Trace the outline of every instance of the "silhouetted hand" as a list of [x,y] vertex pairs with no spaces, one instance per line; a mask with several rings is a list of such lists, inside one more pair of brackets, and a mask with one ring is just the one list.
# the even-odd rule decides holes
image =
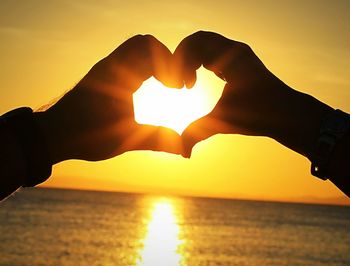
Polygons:
[[181,137],[175,132],[166,128],[142,125],[137,124],[134,119],[133,102],[132,94],[139,88],[143,81],[153,76],[166,85],[174,87],[183,87],[183,82],[177,83],[169,77],[169,68],[172,56],[171,52],[153,36],[147,35],[138,35],[126,41],[108,56],[97,63],[79,83],[50,109],[42,113],[38,113],[40,123],[49,138],[49,148],[53,156],[54,163],[68,159],[102,160],[133,150],[145,150],[164,151],[178,154],[181,153]]
[[[193,146],[198,142],[218,133],[223,133],[266,136],[273,138],[302,154],[308,154],[311,143],[310,139],[301,135],[306,123],[310,124],[310,120],[299,119],[307,116],[304,112],[303,105],[308,106],[312,100],[289,87],[281,81],[268,70],[248,45],[228,39],[216,33],[200,31],[187,37],[179,44],[174,53],[174,57],[177,68],[185,78],[186,87],[192,87],[196,81],[196,70],[202,65],[209,70],[213,71],[217,76],[227,82],[222,96],[213,111],[208,115],[192,123],[182,134],[185,145],[184,156],[189,157]],[[311,108],[306,108],[311,117],[313,112]],[[327,112],[329,109],[324,108]],[[317,129],[314,133],[318,133]]]

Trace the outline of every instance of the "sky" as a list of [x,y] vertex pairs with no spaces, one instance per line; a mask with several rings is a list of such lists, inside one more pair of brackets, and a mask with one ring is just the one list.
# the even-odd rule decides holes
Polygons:
[[[152,34],[173,50],[184,37],[198,30],[208,30],[217,32],[229,38],[248,43],[271,71],[294,89],[310,94],[335,108],[350,112],[350,20],[348,16],[350,9],[350,1],[264,1],[197,1],[193,0],[161,1],[120,1],[78,0],[74,1],[20,0],[10,1],[0,0],[0,113],[22,106],[29,106],[35,109],[60,97],[74,86],[94,64],[131,36],[138,34]],[[350,203],[339,190],[328,181],[324,182],[312,177],[308,160],[268,138],[231,135],[218,135],[197,145],[190,159],[168,154],[145,151],[131,152],[103,162],[67,161],[54,166],[53,175],[43,186],[85,189],[159,193],[215,197],[331,203]],[[220,82],[212,80],[206,85],[221,88]],[[203,71],[204,80],[211,75]]]

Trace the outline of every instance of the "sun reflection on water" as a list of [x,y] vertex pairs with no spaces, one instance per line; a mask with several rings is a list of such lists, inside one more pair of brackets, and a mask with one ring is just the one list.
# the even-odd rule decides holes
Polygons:
[[147,226],[147,233],[143,243],[143,249],[140,254],[140,259],[137,264],[138,265],[150,266],[161,265],[174,266],[183,265],[181,262],[182,258],[178,250],[182,242],[179,238],[180,228],[177,222],[177,217],[175,212],[173,203],[168,199],[162,199],[154,202],[150,220]]

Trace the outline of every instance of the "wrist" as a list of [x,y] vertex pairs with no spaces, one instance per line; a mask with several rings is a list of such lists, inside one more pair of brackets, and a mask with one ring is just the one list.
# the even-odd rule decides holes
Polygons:
[[311,160],[312,153],[316,142],[318,138],[320,126],[324,117],[334,109],[311,96],[294,90],[289,87],[288,94],[285,98],[284,104],[281,104],[282,108],[277,112],[279,125],[276,125],[273,133],[269,136],[291,149]]
[[67,159],[68,157],[65,151],[63,139],[61,130],[58,128],[57,123],[52,115],[48,109],[47,111],[34,113],[34,118],[40,129],[47,144],[48,151],[50,155],[53,164],[58,163]]

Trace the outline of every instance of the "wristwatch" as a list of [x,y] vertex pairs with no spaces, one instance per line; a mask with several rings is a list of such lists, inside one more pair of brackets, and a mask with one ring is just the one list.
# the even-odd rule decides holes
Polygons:
[[26,173],[22,187],[32,187],[43,182],[51,175],[52,165],[45,139],[41,131],[34,118],[33,110],[28,107],[20,107],[22,108],[15,109],[1,116],[0,119],[4,126],[8,128],[18,143],[20,147],[26,162]]
[[312,163],[311,168],[311,174],[323,180],[327,180],[329,177],[328,169],[330,160],[334,150],[339,140],[343,138],[345,134],[349,131],[350,127],[350,115],[338,109],[333,111],[327,116],[322,120],[319,135],[319,137],[311,158]]

